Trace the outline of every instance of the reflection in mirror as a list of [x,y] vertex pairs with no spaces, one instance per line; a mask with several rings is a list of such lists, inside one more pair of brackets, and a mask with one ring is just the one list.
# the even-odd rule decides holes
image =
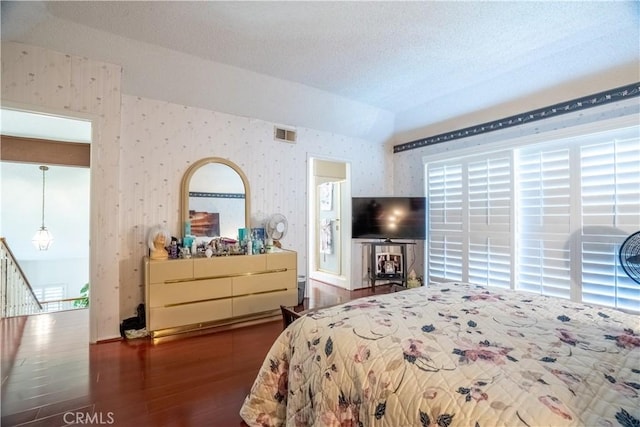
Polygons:
[[197,237],[225,237],[236,238],[238,234],[238,229],[247,227],[248,197],[248,186],[246,178],[240,169],[234,164],[226,160],[217,158],[209,158],[201,160],[190,167],[183,179],[183,209],[182,213],[183,221],[190,220],[191,228],[191,234]]

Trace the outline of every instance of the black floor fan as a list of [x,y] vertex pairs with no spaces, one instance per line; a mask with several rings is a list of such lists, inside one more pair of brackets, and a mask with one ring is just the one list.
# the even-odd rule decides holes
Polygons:
[[630,235],[622,244],[619,251],[619,257],[621,265],[625,272],[631,279],[640,284],[640,231]]

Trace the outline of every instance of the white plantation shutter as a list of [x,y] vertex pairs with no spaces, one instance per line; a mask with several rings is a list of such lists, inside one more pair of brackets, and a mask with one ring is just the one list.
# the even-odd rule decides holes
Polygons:
[[435,232],[429,240],[429,275],[431,279],[437,278],[456,281],[463,280],[463,262],[462,239],[461,235],[453,233],[444,234]]
[[431,280],[463,280],[475,283],[504,287],[508,287],[511,281],[510,252],[511,204],[511,160],[509,152],[495,153],[488,158],[486,156],[458,159],[453,162],[442,162],[429,165],[427,171],[429,210],[429,276]]
[[468,215],[469,226],[468,233],[468,282],[509,288],[511,280],[511,257],[510,246],[512,183],[511,154],[507,152],[500,152],[477,160],[471,159],[467,165],[468,171],[467,183],[469,204]]
[[468,281],[472,283],[488,285],[504,288],[509,288],[511,281],[511,262],[510,243],[508,238],[499,238],[488,236],[481,237],[470,235],[468,262]]
[[570,212],[571,200],[569,150],[565,148],[559,150],[555,144],[546,150],[536,146],[518,150],[517,179],[517,189],[515,195],[518,205],[517,232],[518,264],[517,287],[521,289],[564,298],[571,298],[570,264],[570,249],[567,245],[571,235]]
[[429,236],[428,265],[429,275],[449,280],[462,280],[462,235],[463,231],[462,224],[462,165],[454,163],[448,164],[442,164],[429,167],[427,172],[429,185],[428,196],[429,222]]
[[605,136],[600,141],[583,145],[580,149],[581,203],[582,208],[581,213],[582,230],[581,237],[581,263],[582,301],[636,310],[640,310],[640,285],[632,281],[624,272],[619,263],[618,252],[620,245],[629,234],[640,229],[640,139],[637,132],[618,133],[618,139]]
[[618,259],[618,249],[627,236],[640,229],[640,127],[634,126],[569,139],[525,145],[516,140],[504,151],[452,158],[427,163],[426,192],[429,199],[428,275],[430,281],[457,280],[525,290],[552,296],[640,311],[640,286],[625,275]]

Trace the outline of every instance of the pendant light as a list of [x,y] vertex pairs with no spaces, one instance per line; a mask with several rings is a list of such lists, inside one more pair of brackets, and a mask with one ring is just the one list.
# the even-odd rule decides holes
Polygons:
[[38,168],[42,171],[42,177],[43,181],[42,188],[42,223],[41,228],[37,231],[32,240],[32,242],[36,248],[41,251],[48,250],[53,241],[53,236],[47,229],[44,224],[45,195],[45,173],[49,168],[43,165]]

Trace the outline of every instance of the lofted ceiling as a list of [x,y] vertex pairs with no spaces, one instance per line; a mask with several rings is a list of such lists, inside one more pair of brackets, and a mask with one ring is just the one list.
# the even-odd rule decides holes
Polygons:
[[[446,120],[507,103],[572,82],[608,75],[618,76],[626,84],[639,80],[637,69],[640,63],[639,1],[498,1],[398,1],[310,2],[288,1],[156,1],[12,2],[2,0],[2,39],[39,45],[65,52],[80,42],[66,33],[72,24],[125,38],[302,85],[374,107],[392,114],[396,133],[410,132]],[[135,55],[121,47],[109,60],[117,60],[117,56]],[[89,53],[86,48],[79,53],[100,60],[105,52]],[[629,70],[636,70],[634,79],[629,80]],[[125,69],[123,86],[127,86]]]

